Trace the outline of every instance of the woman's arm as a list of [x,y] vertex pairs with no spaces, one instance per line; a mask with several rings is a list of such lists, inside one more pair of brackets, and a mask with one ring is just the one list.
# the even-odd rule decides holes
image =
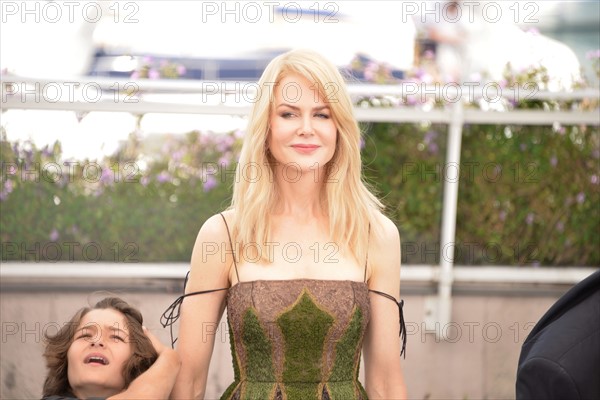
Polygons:
[[180,368],[180,362],[178,354],[173,350],[164,346],[157,338],[144,327],[144,332],[149,338],[158,354],[158,357],[151,367],[131,382],[128,388],[123,392],[117,395],[109,397],[109,400],[119,400],[160,399],[167,399],[174,385],[177,374]]
[[[221,319],[225,306],[227,290],[190,296],[185,298],[181,306],[181,314],[177,346],[177,351],[181,359],[181,368],[171,395],[171,399],[204,399],[208,370],[218,326]],[[200,230],[192,253],[190,277],[186,289],[186,293],[224,288],[230,287],[228,267],[233,261],[226,228],[220,215],[215,215],[207,220]]]
[[[363,344],[363,349],[365,373],[365,387],[369,399],[405,399],[407,395],[400,362],[401,342],[399,335],[400,329],[398,306],[391,300],[375,293],[370,293],[371,314]],[[388,294],[399,300],[400,282],[400,240],[398,230],[391,220],[381,215],[383,237],[372,241],[369,247],[369,263],[371,267],[371,274],[369,280],[369,288]]]

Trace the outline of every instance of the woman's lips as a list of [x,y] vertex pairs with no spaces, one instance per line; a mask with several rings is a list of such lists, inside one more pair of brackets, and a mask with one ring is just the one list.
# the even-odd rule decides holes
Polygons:
[[319,146],[318,145],[304,144],[295,144],[290,147],[294,148],[297,151],[301,153],[306,153],[304,154],[310,153],[319,148]]

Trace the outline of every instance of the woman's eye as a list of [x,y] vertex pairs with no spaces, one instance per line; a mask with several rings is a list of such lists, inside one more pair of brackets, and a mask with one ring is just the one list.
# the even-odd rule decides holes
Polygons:
[[281,114],[281,117],[286,118],[290,118],[294,116],[294,114],[289,112],[285,112]]
[[116,341],[120,341],[123,342],[125,341],[124,338],[118,335],[112,335],[111,338]]
[[327,114],[322,113],[318,113],[317,115],[316,113],[316,117],[324,119],[329,119],[329,115]]

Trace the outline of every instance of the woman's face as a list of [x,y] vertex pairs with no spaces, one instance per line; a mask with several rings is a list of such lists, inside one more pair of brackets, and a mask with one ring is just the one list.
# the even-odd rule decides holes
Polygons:
[[295,168],[299,167],[302,172],[323,168],[332,158],[336,150],[337,128],[332,118],[330,106],[319,94],[316,89],[316,85],[297,74],[292,74],[283,78],[275,88],[274,103],[269,119],[270,132],[268,138],[268,147],[273,157],[278,163]]
[[95,309],[88,312],[82,319],[74,335],[73,341],[67,353],[68,367],[68,379],[71,387],[78,398],[85,398],[90,396],[105,397],[119,393],[125,389],[126,385],[123,375],[124,366],[133,353],[126,318],[122,313],[113,309]]

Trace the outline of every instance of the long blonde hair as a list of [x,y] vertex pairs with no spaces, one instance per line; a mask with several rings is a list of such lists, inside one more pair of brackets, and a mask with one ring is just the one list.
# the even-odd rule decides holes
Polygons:
[[[270,117],[276,84],[289,74],[298,74],[314,84],[320,95],[328,105],[338,133],[335,153],[328,165],[325,185],[324,206],[329,216],[329,234],[336,242],[343,254],[348,252],[360,262],[366,258],[370,226],[372,235],[378,235],[378,226],[375,214],[384,207],[370,191],[361,177],[360,130],[353,113],[352,103],[341,74],[334,65],[318,53],[307,50],[294,50],[278,56],[269,63],[258,83],[259,91],[250,116],[236,172],[231,208],[235,210],[233,219],[232,238],[238,249],[249,244],[264,246],[268,242],[271,229],[270,211],[274,209],[278,200],[271,160],[267,150]],[[261,261],[268,262],[267,255],[263,250]],[[236,250],[236,254],[244,253]]]

